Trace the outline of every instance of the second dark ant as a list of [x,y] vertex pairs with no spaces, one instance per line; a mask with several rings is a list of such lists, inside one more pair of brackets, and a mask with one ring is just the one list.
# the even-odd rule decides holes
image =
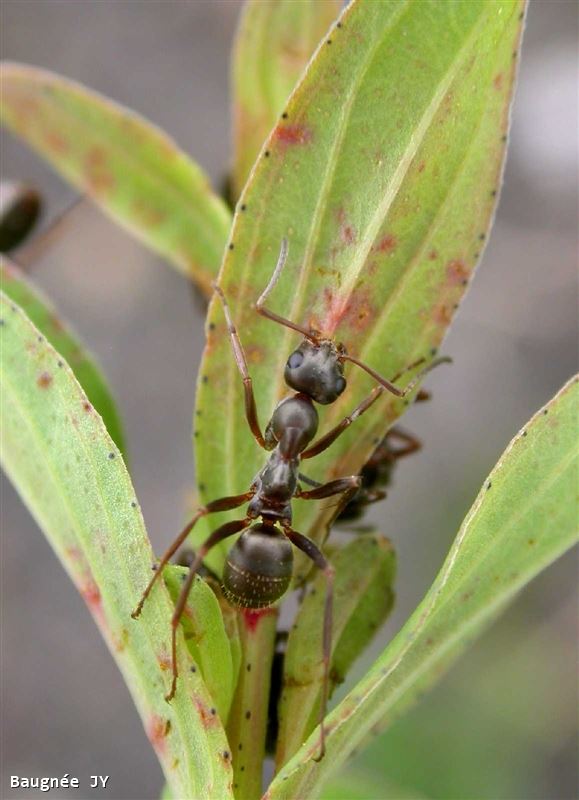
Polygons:
[[[317,500],[340,494],[343,503],[351,499],[362,483],[358,474],[336,479],[304,491],[300,485],[300,462],[322,453],[359,417],[371,407],[385,390],[400,398],[407,396],[425,375],[436,366],[451,359],[443,357],[435,359],[417,373],[403,390],[393,382],[406,372],[423,364],[426,358],[420,358],[389,381],[347,352],[344,347],[314,330],[303,327],[265,308],[264,303],[279,278],[288,254],[288,243],[284,238],[273,275],[254,307],[256,312],[269,320],[298,332],[304,337],[297,349],[289,356],[284,373],[285,382],[294,392],[278,402],[263,434],[258,419],[255,397],[244,351],[223,292],[219,286],[214,286],[222,305],[234,357],[244,385],[246,421],[257,443],[264,449],[271,452],[264,466],[256,475],[247,491],[241,494],[217,499],[201,507],[163,555],[132,616],[138,617],[151,590],[160,576],[164,567],[183,543],[199,519],[212,513],[231,510],[248,503],[244,518],[226,522],[211,533],[198,550],[180,594],[172,618],[172,683],[165,700],[170,701],[175,695],[178,677],[177,654],[177,631],[194,578],[208,552],[218,543],[235,534],[241,534],[227,555],[222,578],[224,592],[231,602],[243,608],[260,608],[272,605],[284,595],[290,584],[293,568],[293,545],[306,554],[326,577],[326,594],[323,627],[323,655],[324,673],[320,711],[320,750],[316,760],[322,759],[325,751],[325,734],[323,722],[327,708],[331,646],[333,587],[333,568],[316,544],[306,536],[292,528],[292,499]],[[356,408],[332,429],[312,444],[318,428],[318,414],[315,404],[327,405],[336,401],[346,388],[343,366],[348,360],[367,372],[378,384]]]
[[[334,521],[337,525],[360,520],[366,510],[367,506],[383,499],[387,496],[386,488],[391,484],[392,474],[399,460],[419,451],[422,447],[421,441],[413,435],[398,426],[394,426],[386,434],[376,447],[360,471],[361,485],[359,489],[346,505],[341,508]],[[416,402],[429,399],[428,393],[422,391],[417,395]]]

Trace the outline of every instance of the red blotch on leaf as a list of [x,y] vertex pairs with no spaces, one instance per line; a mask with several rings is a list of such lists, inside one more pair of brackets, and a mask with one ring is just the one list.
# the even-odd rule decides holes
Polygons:
[[195,697],[193,699],[199,715],[202,724],[205,729],[214,726],[218,723],[218,717],[216,713],[212,713],[202,701],[199,698]]
[[47,389],[53,383],[53,378],[51,374],[47,372],[42,372],[37,379],[37,385],[43,389]]
[[328,336],[333,336],[339,325],[343,325],[353,331],[362,332],[376,315],[376,309],[374,304],[372,290],[360,288],[353,294],[345,293],[335,293],[327,287],[324,293],[326,312],[318,327]]
[[55,131],[48,131],[44,136],[44,142],[48,150],[52,153],[58,156],[66,155],[69,149],[69,145],[62,135]]
[[442,304],[434,308],[434,319],[437,324],[444,328],[448,327],[451,321],[452,316],[450,311],[446,305]]
[[355,227],[351,224],[343,207],[340,207],[337,211],[336,215],[338,223],[340,227],[339,231],[341,240],[345,245],[350,245],[355,242],[357,236]]
[[80,592],[92,615],[102,631],[107,631],[107,625],[103,610],[101,594],[99,589],[91,574],[89,572],[84,583],[80,587]]
[[502,72],[498,72],[494,77],[493,82],[493,86],[497,91],[501,91],[503,87],[504,80],[504,76]]
[[299,124],[288,125],[280,124],[274,129],[274,138],[281,143],[288,145],[304,145],[310,143],[313,137],[311,129],[307,128],[305,125]]
[[274,608],[268,607],[267,608],[253,609],[242,609],[242,617],[247,631],[253,633],[256,631],[257,627],[262,619],[276,613]]
[[456,260],[451,260],[447,266],[447,274],[448,282],[452,285],[460,285],[468,276],[469,272],[463,260],[458,259]]
[[380,240],[377,246],[378,252],[391,253],[395,250],[398,243],[397,238],[391,234],[387,234]]
[[98,587],[92,578],[91,578],[81,590],[82,595],[91,611],[100,610],[101,604],[101,595]]
[[105,194],[114,188],[115,180],[108,167],[108,158],[106,150],[102,147],[94,146],[87,153],[84,160],[84,173],[89,190],[94,194],[99,195]]
[[157,655],[157,659],[159,666],[162,671],[166,671],[172,668],[172,662],[170,657],[167,652],[164,651]]
[[168,730],[166,721],[160,716],[155,714],[146,722],[146,732],[150,742],[157,753],[164,754],[166,750],[166,738]]

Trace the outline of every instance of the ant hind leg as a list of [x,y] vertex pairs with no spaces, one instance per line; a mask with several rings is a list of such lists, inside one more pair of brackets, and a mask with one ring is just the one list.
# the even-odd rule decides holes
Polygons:
[[189,568],[188,575],[179,595],[171,621],[172,634],[171,639],[172,669],[172,681],[170,690],[165,698],[169,703],[175,695],[178,675],[177,654],[177,631],[195,576],[205,557],[213,547],[228,537],[237,533],[247,526],[250,518],[239,520],[230,521],[215,529],[199,549]]
[[333,608],[333,595],[334,569],[315,543],[299,532],[294,530],[287,523],[283,525],[285,535],[297,548],[310,558],[326,578],[326,593],[324,611],[322,644],[324,673],[322,687],[322,695],[320,705],[320,749],[318,755],[314,757],[314,761],[320,761],[325,753],[325,737],[324,720],[326,713],[329,694],[329,680],[332,640]]

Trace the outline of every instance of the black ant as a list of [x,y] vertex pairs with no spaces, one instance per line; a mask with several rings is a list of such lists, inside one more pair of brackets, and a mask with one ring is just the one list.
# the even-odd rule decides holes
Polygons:
[[[227,555],[222,578],[224,592],[231,602],[245,608],[269,607],[284,595],[291,581],[293,564],[293,545],[306,554],[325,575],[327,583],[323,629],[323,654],[324,672],[320,720],[321,730],[319,759],[325,753],[325,735],[323,723],[327,703],[332,624],[333,568],[315,543],[292,527],[292,499],[316,500],[338,495],[346,502],[356,493],[362,482],[358,475],[335,479],[305,491],[299,486],[301,460],[312,458],[327,449],[353,421],[367,411],[385,390],[401,398],[408,395],[425,374],[449,358],[437,358],[424,368],[402,390],[348,353],[342,345],[280,316],[264,307],[265,301],[278,279],[287,257],[288,245],[284,238],[273,275],[254,307],[258,314],[302,334],[304,339],[287,361],[284,374],[285,383],[296,392],[278,402],[263,434],[258,419],[255,398],[244,352],[225,297],[219,285],[214,287],[221,301],[235,360],[244,384],[246,419],[253,436],[262,448],[272,451],[266,463],[243,494],[217,499],[200,508],[162,557],[132,616],[138,618],[146,599],[165,566],[185,540],[198,520],[208,514],[230,510],[249,503],[244,518],[227,522],[212,532],[198,550],[180,594],[172,618],[172,684],[165,700],[170,701],[175,696],[178,674],[176,647],[178,626],[195,576],[208,552],[218,543],[237,533],[241,534]],[[347,388],[342,365],[348,360],[368,372],[379,385],[341,422],[311,445],[318,428],[318,413],[314,404],[332,404]],[[425,362],[421,357],[395,378]]]
[[[376,447],[360,471],[361,486],[354,496],[342,507],[335,519],[336,524],[348,523],[359,520],[365,512],[367,506],[385,498],[387,494],[385,488],[390,485],[393,472],[398,460],[419,451],[423,445],[414,435],[395,425],[386,434]],[[427,397],[417,396],[417,401],[427,399],[428,394],[420,392]],[[305,482],[313,485],[313,481],[302,476]]]

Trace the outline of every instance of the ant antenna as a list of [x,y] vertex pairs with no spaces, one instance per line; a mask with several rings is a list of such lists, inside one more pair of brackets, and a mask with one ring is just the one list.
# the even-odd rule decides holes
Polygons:
[[319,343],[319,339],[309,330],[289,320],[278,315],[263,306],[268,296],[275,286],[279,278],[283,268],[287,260],[287,256],[289,251],[288,240],[284,237],[281,242],[280,251],[275,269],[265,289],[258,299],[255,305],[255,309],[257,313],[279,324],[301,333],[306,338],[315,343]]
[[[423,369],[419,371],[404,389],[400,389],[391,382],[384,378],[376,371],[353,356],[347,354],[343,354],[340,360],[346,360],[353,363],[365,371],[375,379],[378,384],[397,397],[402,398],[409,394],[425,375],[440,364],[445,363],[452,363],[452,359],[446,356],[440,357],[435,359]],[[420,358],[407,367],[396,375],[393,380],[397,380],[405,372],[415,367],[424,362],[425,358]]]

